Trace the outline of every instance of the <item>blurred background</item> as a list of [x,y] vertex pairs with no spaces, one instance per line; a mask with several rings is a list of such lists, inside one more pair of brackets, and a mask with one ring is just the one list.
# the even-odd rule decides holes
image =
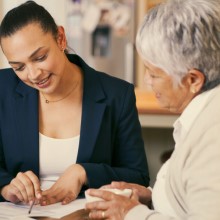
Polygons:
[[[52,15],[58,25],[63,25],[66,31],[69,49],[70,53],[75,53],[79,55],[90,65],[94,68],[130,82],[135,85],[135,89],[140,122],[141,123],[146,153],[148,159],[152,186],[156,178],[156,174],[162,164],[169,156],[169,152],[173,150],[174,144],[172,133],[173,129],[172,125],[178,116],[170,113],[165,110],[160,108],[151,91],[144,83],[144,66],[137,54],[135,47],[135,36],[140,23],[142,21],[147,10],[161,2],[163,0],[61,0],[34,0],[38,3],[44,6]],[[0,0],[0,22],[8,10],[26,1],[24,0]],[[1,50],[0,53],[0,68],[7,68],[9,66]]]
[[[143,66],[136,53],[135,46],[135,35],[140,22],[143,18],[146,11],[151,7],[160,2],[160,0],[61,0],[34,0],[38,3],[44,6],[52,15],[54,17],[57,24],[65,27],[69,47],[76,53],[86,60],[88,64],[89,64],[95,68],[133,83],[139,87],[143,87],[143,76],[144,70],[142,70]],[[4,16],[6,12],[17,5],[18,5],[26,1],[24,0],[0,0],[0,19]],[[9,67],[1,51],[0,58],[0,68]]]

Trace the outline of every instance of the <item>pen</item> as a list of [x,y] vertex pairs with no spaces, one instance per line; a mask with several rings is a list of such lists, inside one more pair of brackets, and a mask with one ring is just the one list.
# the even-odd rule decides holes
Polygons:
[[35,199],[34,198],[33,202],[32,202],[28,212],[28,214],[30,214],[35,203]]

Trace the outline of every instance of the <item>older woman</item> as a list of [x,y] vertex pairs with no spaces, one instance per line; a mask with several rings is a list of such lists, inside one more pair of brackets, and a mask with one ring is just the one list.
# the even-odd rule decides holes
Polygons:
[[218,220],[220,215],[220,137],[219,133],[220,129],[220,43],[220,0],[170,0],[150,10],[138,32],[136,41],[138,51],[143,60],[146,67],[146,81],[150,84],[155,95],[161,105],[173,112],[178,112],[182,114],[174,124],[175,149],[171,157],[162,167],[158,174],[152,193],[153,210],[139,202],[146,202],[151,198],[149,189],[135,184],[121,183],[114,183],[107,187],[131,188],[135,190],[131,199],[100,190],[88,190],[89,195],[100,197],[107,201],[88,203],[86,207],[91,210],[90,214],[91,218],[123,219],[130,220],[138,219],[157,220],[179,219],[184,220]]

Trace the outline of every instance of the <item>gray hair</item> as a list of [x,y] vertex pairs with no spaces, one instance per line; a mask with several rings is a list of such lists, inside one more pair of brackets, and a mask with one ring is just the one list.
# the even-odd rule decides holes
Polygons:
[[147,61],[160,68],[173,77],[176,83],[180,83],[182,78],[187,74],[190,69],[196,69],[201,71],[205,76],[205,83],[202,89],[205,91],[214,87],[220,83],[220,0],[169,0],[149,10],[137,34],[136,41],[137,50],[144,61]]

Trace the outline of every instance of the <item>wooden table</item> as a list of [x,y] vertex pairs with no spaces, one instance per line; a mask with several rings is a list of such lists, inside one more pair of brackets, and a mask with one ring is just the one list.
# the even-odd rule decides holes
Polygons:
[[[89,220],[88,214],[90,213],[84,209],[80,209],[82,210],[78,210],[68,215],[61,218],[59,219],[62,220]],[[39,217],[35,219],[42,220],[58,220],[55,218],[43,217]]]

